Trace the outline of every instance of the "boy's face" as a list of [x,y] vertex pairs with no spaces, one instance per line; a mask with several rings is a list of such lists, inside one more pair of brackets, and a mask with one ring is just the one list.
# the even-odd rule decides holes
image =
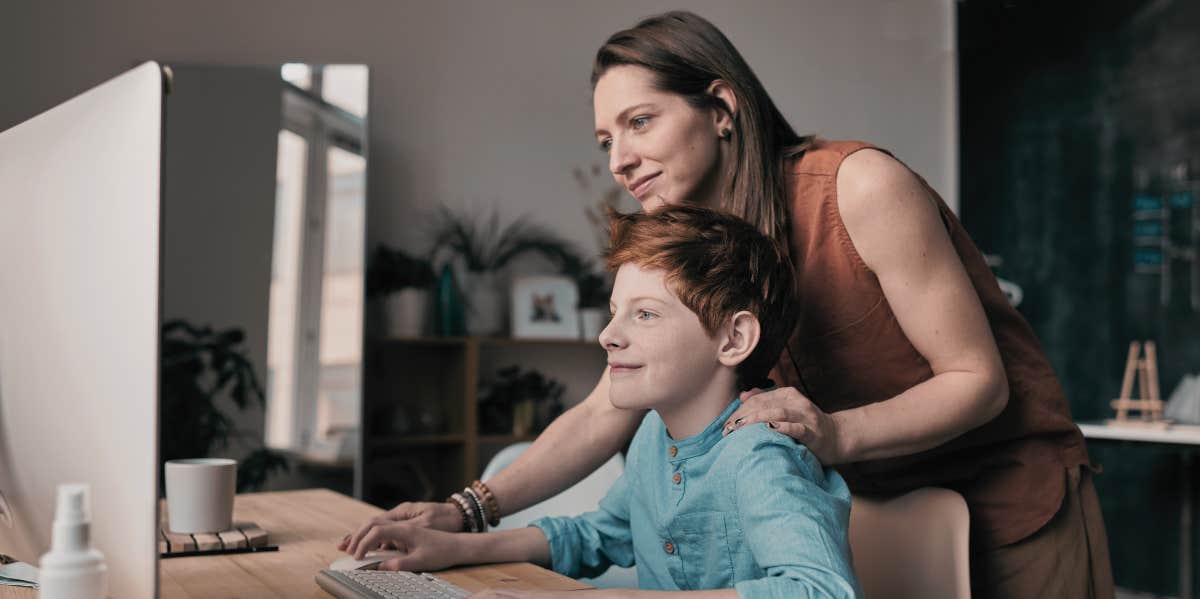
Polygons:
[[719,340],[708,335],[696,314],[684,305],[669,288],[661,270],[646,270],[628,262],[618,269],[610,304],[613,317],[598,339],[608,353],[610,372],[610,400],[617,408],[664,408],[702,393],[719,373],[722,365],[718,360]]

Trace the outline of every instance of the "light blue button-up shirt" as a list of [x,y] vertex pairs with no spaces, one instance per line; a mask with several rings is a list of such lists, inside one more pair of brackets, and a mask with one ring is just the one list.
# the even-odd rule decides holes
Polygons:
[[634,437],[627,458],[626,470],[600,502],[598,510],[574,517],[543,518],[531,524],[541,529],[550,543],[553,570],[571,577],[594,577],[614,564],[626,567],[636,564],[639,588],[657,590],[697,590],[735,587],[742,598],[856,597],[861,594],[852,569],[848,538],[850,493],[843,479],[834,470],[824,468],[807,448],[763,424],[748,425],[723,438],[722,425],[741,403],[737,399],[701,433],[683,440],[672,440],[656,411],[648,413]]

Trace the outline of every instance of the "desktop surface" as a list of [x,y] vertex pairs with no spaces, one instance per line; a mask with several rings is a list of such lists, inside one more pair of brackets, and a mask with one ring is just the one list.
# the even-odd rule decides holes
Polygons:
[[[225,555],[170,558],[160,560],[160,597],[164,599],[219,598],[229,597],[330,599],[330,595],[317,586],[314,576],[344,554],[336,549],[336,543],[345,533],[383,510],[330,490],[309,490],[243,494],[235,498],[234,519],[255,521],[269,533],[272,544],[279,545],[279,551]],[[502,588],[556,590],[578,590],[592,587],[527,562],[464,567],[437,572],[438,576],[468,591],[474,592],[487,588]],[[15,598],[30,599],[36,596],[36,591],[0,586],[0,599]]]

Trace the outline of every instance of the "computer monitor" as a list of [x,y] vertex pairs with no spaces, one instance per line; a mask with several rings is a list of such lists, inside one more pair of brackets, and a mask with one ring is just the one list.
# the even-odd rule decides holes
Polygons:
[[163,76],[158,64],[148,62],[0,134],[0,488],[5,516],[0,516],[0,551],[34,565],[49,547],[57,484],[80,481],[91,485],[92,544],[106,555],[110,596],[134,599],[155,597],[157,585],[157,443],[160,269],[160,164]]

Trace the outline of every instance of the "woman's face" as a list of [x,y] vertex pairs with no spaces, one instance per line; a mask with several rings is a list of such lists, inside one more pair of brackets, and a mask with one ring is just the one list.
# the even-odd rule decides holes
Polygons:
[[628,190],[646,210],[665,204],[673,204],[685,201],[706,205],[717,205],[721,195],[726,148],[721,139],[717,111],[694,109],[682,96],[654,89],[652,72],[639,66],[621,65],[609,69],[597,82],[593,97],[596,136],[601,148],[609,154],[609,167],[616,181]]

